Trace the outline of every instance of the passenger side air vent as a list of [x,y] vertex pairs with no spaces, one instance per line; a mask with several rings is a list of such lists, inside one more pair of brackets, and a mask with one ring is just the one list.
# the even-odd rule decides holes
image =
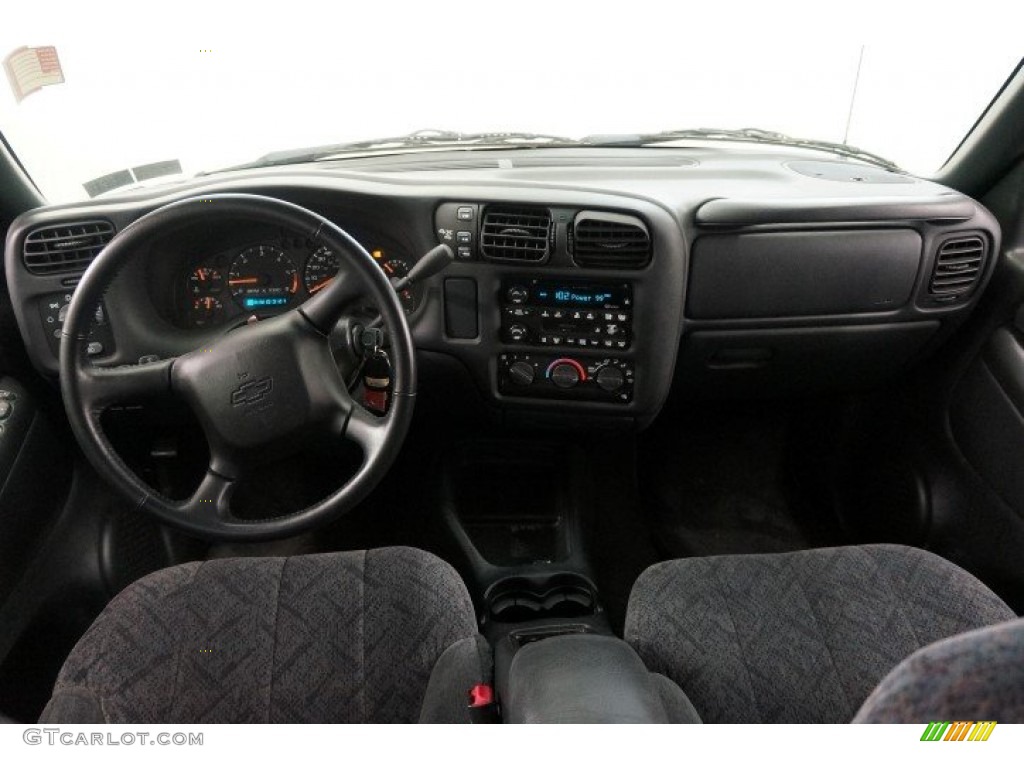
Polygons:
[[582,267],[597,267],[627,269],[638,269],[647,265],[651,257],[651,240],[647,227],[639,218],[619,214],[584,211],[576,216],[573,227],[572,250],[575,263]]
[[952,297],[966,293],[972,289],[981,275],[986,254],[986,245],[984,240],[977,236],[951,238],[942,243],[937,253],[929,288],[930,294],[936,297]]
[[483,220],[481,234],[482,254],[489,259],[540,262],[548,256],[552,232],[550,211],[542,208],[491,208],[486,210]]
[[23,261],[27,269],[34,274],[82,273],[102,249],[114,236],[114,226],[106,221],[98,220],[50,226],[35,229],[26,236],[23,249]]

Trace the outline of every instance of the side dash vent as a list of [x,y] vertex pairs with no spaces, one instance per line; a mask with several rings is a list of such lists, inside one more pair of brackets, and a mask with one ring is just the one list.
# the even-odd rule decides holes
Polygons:
[[985,241],[978,236],[948,238],[940,246],[937,253],[929,286],[929,293],[937,299],[951,300],[972,290],[982,274],[987,250]]
[[98,220],[40,227],[30,232],[25,239],[23,249],[23,263],[30,273],[45,275],[49,274],[82,273],[95,257],[113,238],[115,230],[110,222]]

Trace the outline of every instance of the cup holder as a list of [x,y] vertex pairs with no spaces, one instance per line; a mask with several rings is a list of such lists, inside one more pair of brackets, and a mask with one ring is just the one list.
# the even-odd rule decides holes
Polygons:
[[599,611],[596,589],[590,581],[579,574],[568,573],[536,577],[520,576],[503,579],[495,584],[488,590],[486,598],[489,616],[494,622],[515,623],[540,619],[568,619],[593,615]]

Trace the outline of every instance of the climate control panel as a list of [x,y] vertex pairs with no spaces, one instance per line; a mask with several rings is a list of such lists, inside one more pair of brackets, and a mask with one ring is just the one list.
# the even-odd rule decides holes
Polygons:
[[582,355],[564,356],[545,354],[507,353],[500,356],[498,362],[498,389],[504,395],[560,399],[627,403],[632,400],[635,381],[635,373],[632,363],[619,358]]

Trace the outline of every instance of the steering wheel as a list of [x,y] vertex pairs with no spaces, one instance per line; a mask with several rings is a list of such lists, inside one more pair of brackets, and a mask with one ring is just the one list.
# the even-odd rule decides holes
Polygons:
[[[376,486],[395,458],[407,432],[415,400],[415,360],[413,343],[403,309],[385,274],[357,241],[327,219],[296,205],[261,195],[228,194],[177,201],[150,212],[122,230],[93,261],[76,289],[65,320],[60,356],[62,398],[75,436],[98,473],[136,505],[166,523],[204,538],[216,540],[263,540],[294,535],[348,512]],[[98,367],[85,354],[93,312],[113,279],[146,241],[179,228],[229,216],[284,228],[333,251],[350,270],[295,309],[209,339],[187,354],[134,365]],[[100,416],[107,406],[137,398],[170,393],[181,398],[195,413],[207,439],[211,460],[202,481],[190,497],[179,502],[165,497],[138,478],[120,458],[101,429]],[[231,513],[231,501],[243,467],[253,466],[262,455],[294,449],[318,429],[355,441],[364,457],[356,473],[330,496],[307,508],[270,519],[242,520]],[[343,382],[331,352],[328,335],[353,300],[364,293],[373,299],[389,332],[393,398],[387,416],[377,417],[355,402]]]

